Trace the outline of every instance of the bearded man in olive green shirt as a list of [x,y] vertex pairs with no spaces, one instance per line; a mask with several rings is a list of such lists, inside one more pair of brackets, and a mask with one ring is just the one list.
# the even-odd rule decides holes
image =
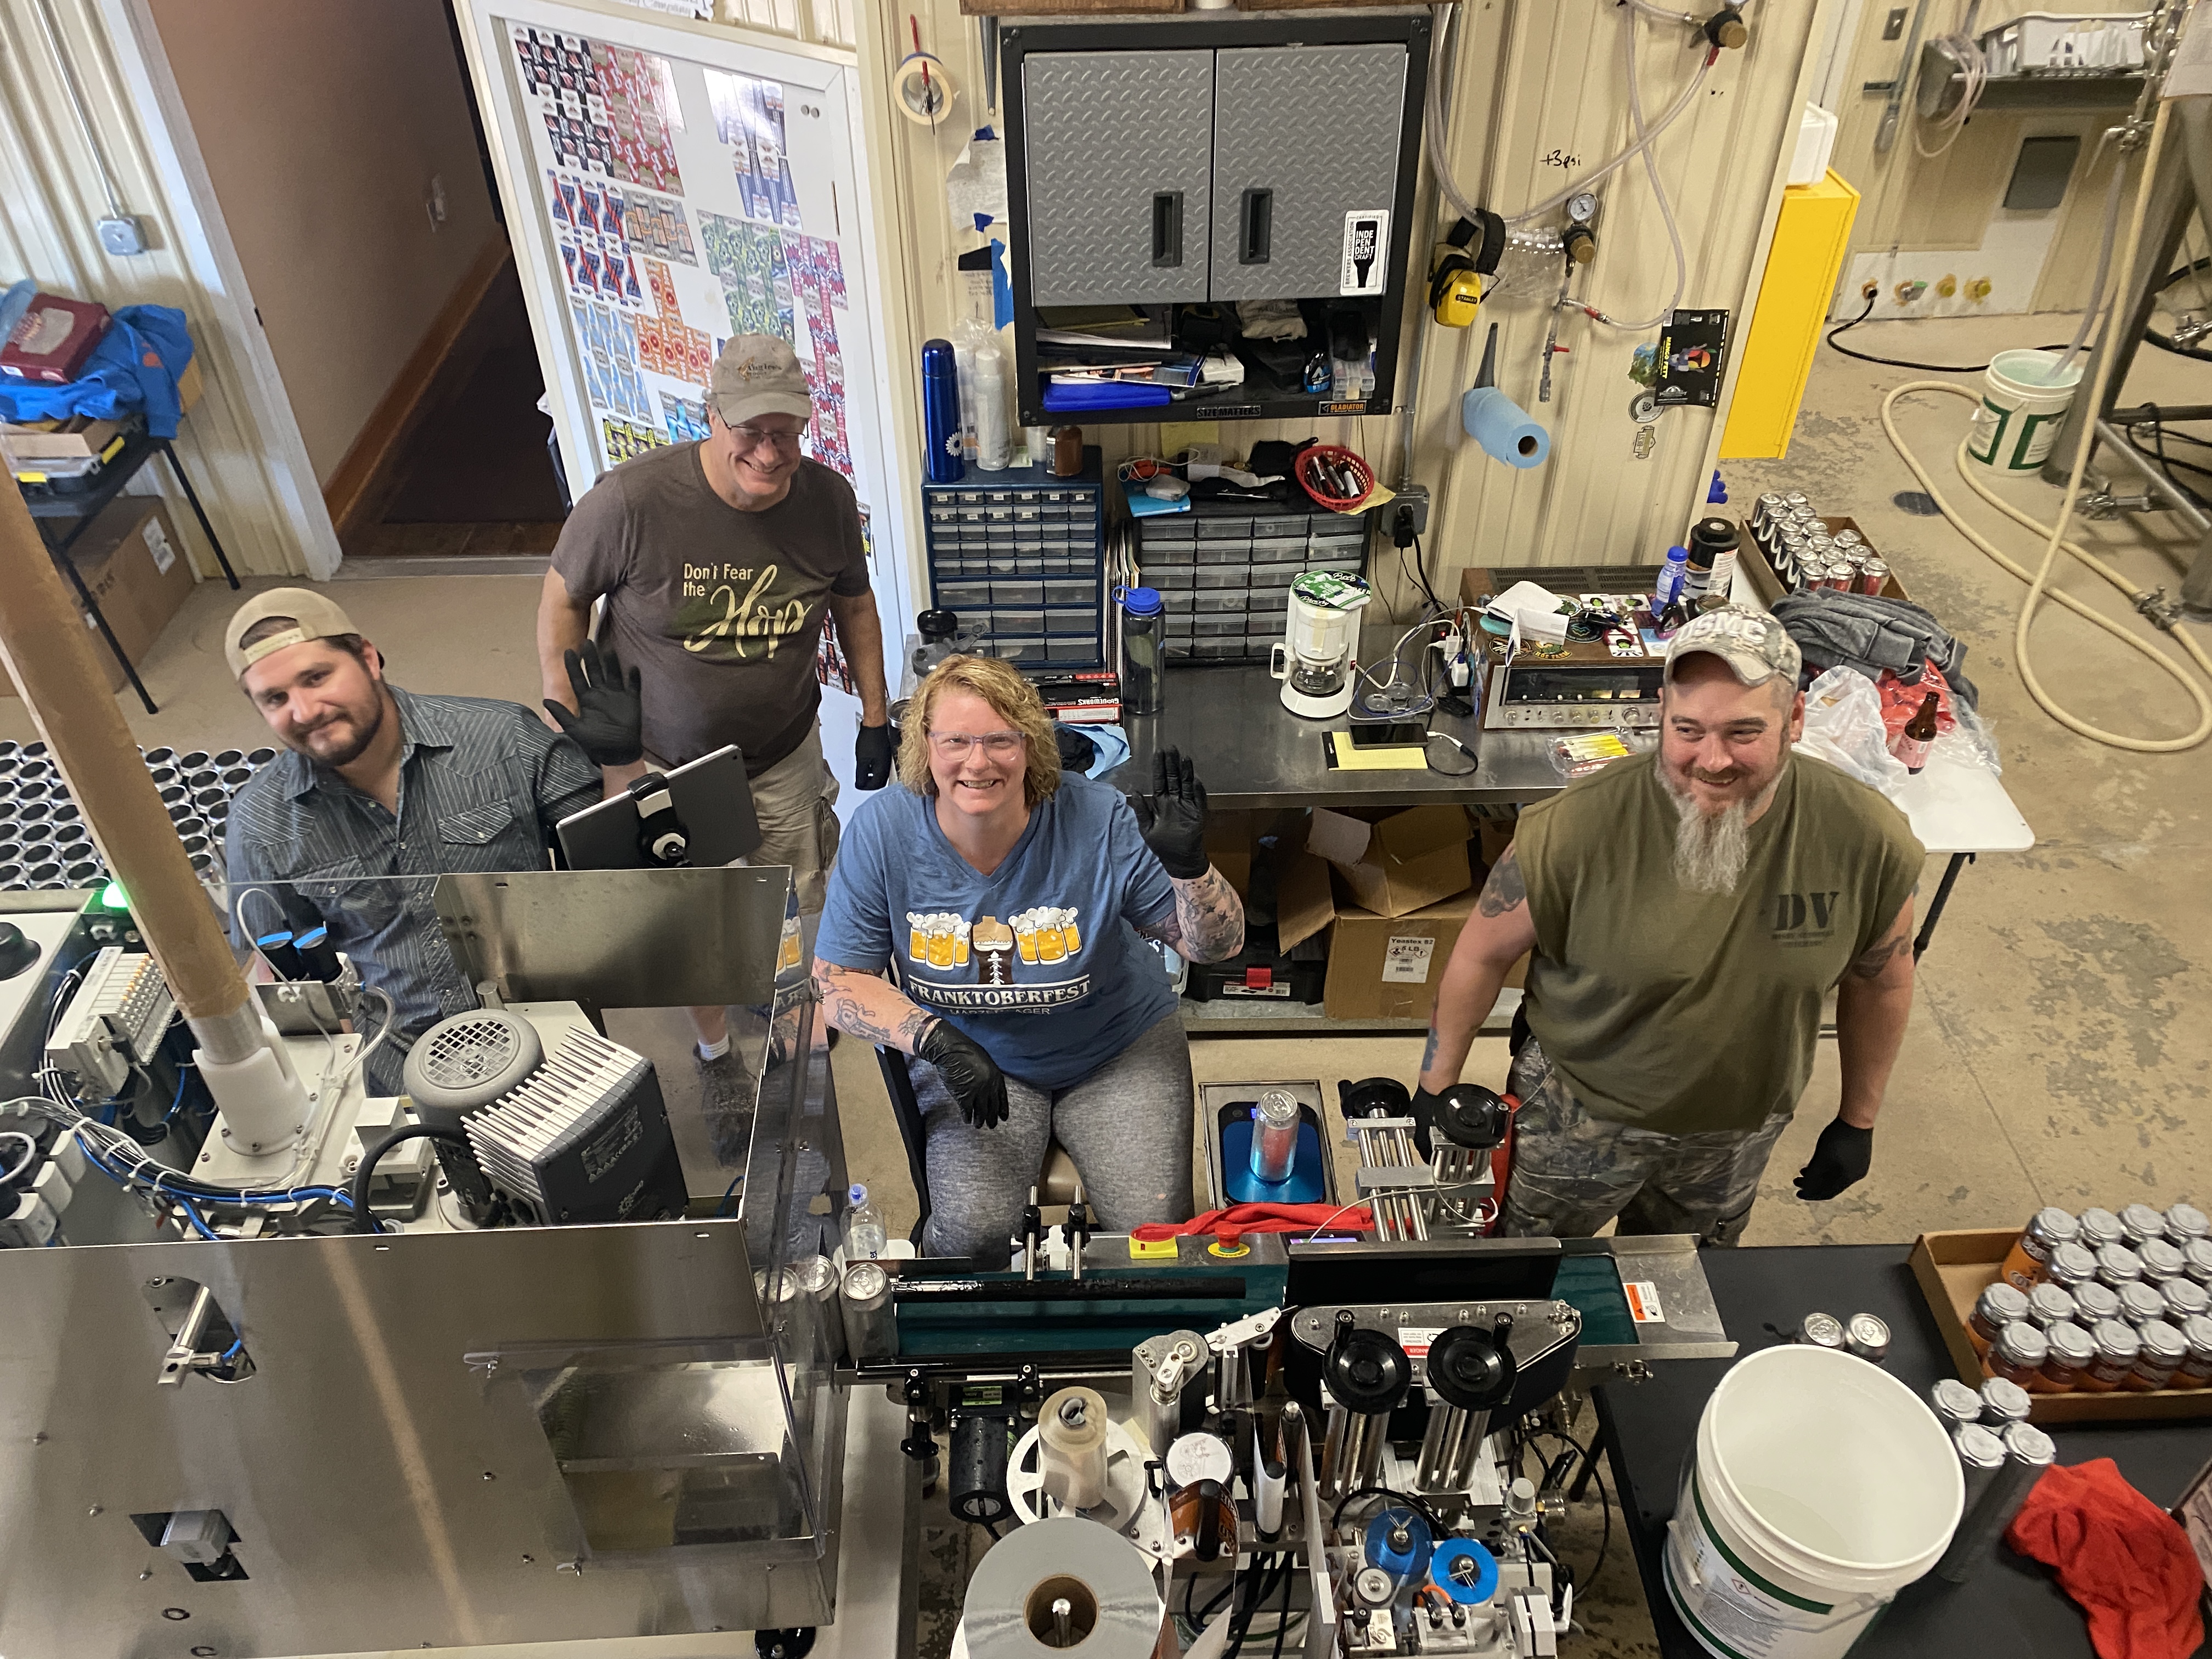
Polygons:
[[1510,1085],[1521,1101],[1499,1230],[1509,1235],[1590,1235],[1617,1215],[1622,1234],[1692,1232],[1705,1243],[1735,1244],[1742,1234],[1767,1160],[1808,1080],[1825,994],[1834,989],[1843,1098],[1796,1186],[1805,1200],[1830,1199],[1868,1174],[1875,1119],[1909,1016],[1912,989],[1912,894],[1925,854],[1901,813],[1876,792],[1824,763],[1792,755],[1804,720],[1798,649],[1772,617],[1731,605],[1695,618],[1675,635],[1668,654],[1658,753],[1618,762],[1521,815],[1514,844],[1495,866],[1441,980],[1416,1110],[1453,1083],[1512,963],[1533,951],[1522,1007],[1529,1035],[1515,1056]]

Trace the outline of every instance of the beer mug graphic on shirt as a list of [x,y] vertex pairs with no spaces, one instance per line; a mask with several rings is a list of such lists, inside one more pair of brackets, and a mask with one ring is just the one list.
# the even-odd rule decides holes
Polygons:
[[1061,931],[1067,955],[1072,957],[1079,953],[1081,948],[1081,939],[1077,920],[1079,913],[1076,908],[1063,908],[1059,913]]
[[956,918],[953,921],[953,966],[964,966],[969,963],[970,956],[970,924],[963,919]]
[[1037,909],[1030,909],[1015,915],[1010,920],[1020,961],[1028,963],[1036,963],[1039,959],[1039,943],[1038,930],[1040,920],[1046,913]]
[[909,926],[909,939],[908,953],[909,960],[917,963],[926,962],[927,957],[929,916],[922,914],[908,912],[906,918]]
[[1062,930],[1061,920],[1066,912],[1048,907],[1037,912],[1039,921],[1038,935],[1040,960],[1048,964],[1065,960],[1067,952]]
[[929,917],[927,963],[932,968],[946,969],[954,965],[955,953],[954,916],[939,912]]

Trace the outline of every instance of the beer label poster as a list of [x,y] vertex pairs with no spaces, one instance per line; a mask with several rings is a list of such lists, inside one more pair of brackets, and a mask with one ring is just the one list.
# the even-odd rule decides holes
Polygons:
[[1073,966],[1084,946],[1076,908],[1039,906],[1002,920],[989,915],[971,921],[950,913],[908,913],[909,969],[903,988],[916,1000],[940,1007],[969,1012],[1045,1012],[1080,1002],[1091,994],[1090,975]]

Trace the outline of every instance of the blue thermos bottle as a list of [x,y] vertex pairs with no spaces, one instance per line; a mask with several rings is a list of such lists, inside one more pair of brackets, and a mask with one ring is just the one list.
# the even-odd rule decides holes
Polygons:
[[922,393],[924,401],[926,477],[932,483],[949,483],[963,479],[965,469],[962,451],[962,424],[957,362],[953,344],[941,337],[926,341],[921,351]]

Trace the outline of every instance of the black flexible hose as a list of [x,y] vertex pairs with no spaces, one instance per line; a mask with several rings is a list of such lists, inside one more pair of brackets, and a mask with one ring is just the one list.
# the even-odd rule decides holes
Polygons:
[[[1826,344],[1839,354],[1856,360],[1878,365],[1936,373],[1980,373],[1991,367],[1991,363],[1967,366],[1948,366],[1887,358],[1859,352],[1837,343],[1838,336],[1868,320],[1879,297],[1877,294],[1867,295],[1865,306],[1858,315],[1829,331],[1826,337]],[[2038,349],[2064,349],[2069,343],[2057,343]]]
[[[2173,354],[2203,361],[2212,361],[2212,353],[2191,346],[2181,346],[2170,336],[2147,326],[2144,337],[2147,343]],[[2158,287],[2161,294],[2191,274],[2212,267],[2212,258],[2200,258],[2172,271]]]
[[354,1176],[349,1191],[354,1231],[370,1233],[381,1232],[381,1228],[370,1213],[368,1198],[369,1188],[376,1164],[387,1152],[405,1141],[416,1139],[428,1139],[469,1151],[469,1142],[461,1132],[436,1126],[419,1123],[404,1126],[390,1133],[367,1150]]

